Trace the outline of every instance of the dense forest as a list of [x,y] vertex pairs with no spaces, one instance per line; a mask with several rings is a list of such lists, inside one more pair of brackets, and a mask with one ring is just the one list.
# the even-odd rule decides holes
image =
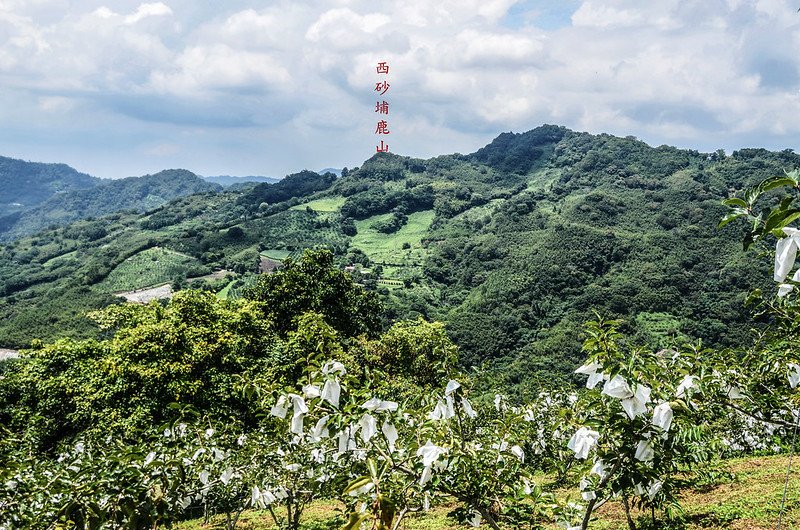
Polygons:
[[159,207],[176,198],[204,192],[219,191],[221,186],[204,180],[188,171],[182,170],[166,170],[153,175],[101,181],[91,188],[68,191],[55,194],[42,203],[16,215],[0,218],[0,239],[13,239],[38,232],[46,228],[67,224],[76,220],[97,217],[125,210],[140,213]]
[[100,179],[79,172],[64,164],[49,164],[29,162],[0,156],[0,224],[6,216],[32,208],[44,202],[55,194],[91,188],[99,183]]
[[[800,166],[800,155],[745,148],[728,155],[650,146],[636,139],[574,132],[558,126],[543,126],[523,134],[505,133],[472,155],[452,154],[424,160],[381,153],[337,176],[304,171],[272,183],[185,196],[140,214],[127,210],[18,238],[0,248],[0,347],[27,347],[32,340],[65,337],[101,337],[102,331],[84,316],[87,311],[120,301],[112,293],[166,283],[177,289],[193,286],[237,298],[256,280],[261,264],[299,255],[303,248],[327,247],[340,267],[349,266],[361,284],[381,295],[386,305],[384,321],[423,318],[445,322],[448,334],[461,349],[462,366],[475,368],[498,385],[527,392],[537,377],[567,377],[580,349],[580,324],[597,313],[624,319],[624,330],[640,343],[660,348],[675,339],[698,338],[715,347],[746,341],[751,326],[743,292],[767,281],[766,265],[741,251],[739,226],[715,227],[724,209],[720,202],[752,183]],[[204,276],[221,268],[236,275],[221,279]],[[148,262],[161,274],[141,274]]]

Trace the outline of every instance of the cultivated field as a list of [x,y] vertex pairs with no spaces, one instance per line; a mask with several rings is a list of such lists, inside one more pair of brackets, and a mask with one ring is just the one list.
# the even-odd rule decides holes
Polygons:
[[295,206],[290,209],[295,210],[304,210],[308,208],[320,213],[326,213],[335,212],[340,210],[345,201],[345,197],[336,196],[334,197],[328,197],[314,200],[301,204]]
[[[637,527],[642,530],[766,530],[776,528],[780,509],[788,461],[788,456],[756,457],[731,460],[728,465],[732,478],[724,479],[716,484],[694,489],[686,489],[681,496],[684,513],[667,522],[660,517],[653,526],[650,513],[634,512],[637,519]],[[408,530],[459,530],[472,528],[468,525],[462,525],[447,516],[455,506],[437,506],[428,512],[410,516],[403,527]],[[333,501],[319,501],[308,508],[302,528],[308,530],[339,528],[343,522],[337,512],[344,507]],[[800,528],[800,472],[796,458],[790,478],[782,527],[787,530]],[[599,509],[596,518],[590,525],[590,530],[628,530],[622,503],[613,500]],[[265,530],[274,528],[268,513],[255,511],[244,513],[238,527],[244,530]],[[203,524],[201,519],[178,524],[179,530],[194,530],[224,527],[223,517],[215,517],[208,526]],[[558,529],[557,525],[549,525],[552,530]]]
[[100,284],[100,288],[107,292],[117,292],[130,291],[155,286],[185,278],[193,271],[203,268],[198,260],[189,256],[161,248],[155,247],[141,252],[127,259],[114,269]]
[[[360,249],[366,253],[370,260],[376,263],[399,263],[411,265],[417,265],[424,257],[424,251],[420,241],[425,237],[434,217],[434,212],[431,210],[408,214],[408,223],[392,234],[383,234],[370,227],[376,222],[389,218],[392,214],[377,215],[366,219],[355,222],[357,233],[352,240],[352,246]],[[410,244],[410,249],[402,249],[404,243]]]

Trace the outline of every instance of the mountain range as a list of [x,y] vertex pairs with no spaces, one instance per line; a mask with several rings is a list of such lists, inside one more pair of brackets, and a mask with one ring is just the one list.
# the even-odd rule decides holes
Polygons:
[[[624,320],[626,331],[642,344],[664,346],[676,340],[702,339],[710,345],[725,346],[748,340],[751,318],[742,302],[748,289],[766,286],[768,263],[740,249],[740,227],[715,228],[725,209],[720,202],[759,180],[800,166],[800,156],[789,150],[740,149],[731,154],[649,146],[637,139],[577,132],[547,124],[524,133],[504,133],[474,153],[444,155],[425,160],[381,152],[340,176],[303,171],[277,181],[223,189],[186,171],[172,170],[151,176],[158,184],[146,194],[105,185],[103,202],[85,199],[85,213],[102,204],[123,204],[115,194],[129,193],[135,205],[108,215],[99,209],[89,218],[46,228],[28,237],[12,226],[0,251],[0,347],[24,347],[36,338],[95,336],[102,332],[82,316],[87,310],[120,301],[113,293],[164,284],[213,290],[221,297],[236,297],[267,264],[297,256],[304,248],[327,247],[365,286],[383,294],[388,317],[441,319],[462,351],[462,363],[499,386],[519,392],[533,391],[535,378],[566,378],[579,355],[581,323],[597,312]],[[66,211],[85,191],[73,190],[39,200],[39,205],[70,197],[51,211]],[[73,175],[78,185],[88,186],[93,181]],[[155,195],[164,203],[147,202]]]

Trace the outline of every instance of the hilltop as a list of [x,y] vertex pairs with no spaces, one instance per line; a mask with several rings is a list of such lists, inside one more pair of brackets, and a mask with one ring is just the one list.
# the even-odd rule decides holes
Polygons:
[[[742,293],[770,278],[762,262],[741,252],[739,228],[715,229],[723,210],[721,200],[766,177],[800,166],[800,157],[792,152],[740,149],[730,155],[650,146],[633,138],[586,134],[548,125],[523,133],[504,133],[476,153],[443,155],[426,160],[379,153],[356,168],[345,168],[340,176],[303,171],[273,183],[185,196],[143,213],[125,211],[18,239],[0,249],[0,316],[0,346],[21,347],[35,337],[88,336],[99,333],[80,314],[115,301],[112,292],[169,283],[177,288],[187,287],[186,279],[224,269],[238,276],[192,282],[192,287],[201,287],[234,297],[255,277],[264,260],[278,261],[297,255],[304,248],[323,246],[333,250],[341,266],[349,266],[362,284],[383,294],[390,318],[424,317],[441,320],[462,351],[463,366],[484,366],[488,378],[524,393],[536,377],[566,377],[578,355],[580,324],[596,311],[626,319],[626,330],[638,341],[659,347],[674,339],[701,338],[711,345],[724,346],[747,340],[749,324]],[[138,274],[149,259],[155,274]],[[155,248],[165,249],[158,257],[150,256]]]
[[206,181],[186,170],[165,170],[156,174],[114,180],[91,177],[63,164],[50,164],[36,163],[0,157],[0,240],[11,240],[38,232],[48,227],[64,225],[77,220],[97,217],[124,210],[140,213],[156,208],[178,197],[223,189],[221,185]]
[[30,162],[0,156],[0,226],[4,217],[31,209],[44,202],[55,194],[91,188],[97,185],[100,179],[91,176],[80,172],[64,164],[50,164]]

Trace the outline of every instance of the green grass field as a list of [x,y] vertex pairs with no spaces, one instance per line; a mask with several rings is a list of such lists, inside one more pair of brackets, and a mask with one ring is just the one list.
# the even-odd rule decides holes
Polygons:
[[54,257],[41,264],[45,267],[50,267],[61,264],[61,262],[69,259],[74,257],[77,253],[77,251],[71,251]]
[[[357,233],[353,238],[351,243],[353,247],[361,249],[375,263],[400,263],[410,265],[420,265],[426,253],[421,244],[422,238],[426,236],[434,217],[434,212],[430,210],[410,214],[406,225],[393,234],[384,234],[372,229],[371,225],[377,221],[386,219],[393,214],[384,214],[375,216],[355,222]],[[408,243],[411,248],[406,250],[402,248],[404,243]]]
[[272,250],[276,249],[297,248],[310,248],[316,246],[326,246],[346,244],[347,238],[337,226],[319,226],[319,221],[334,213],[316,214],[306,212],[304,208],[294,210],[287,210],[266,218],[256,219],[247,224],[246,231],[251,234],[257,234],[258,242],[267,247],[265,251],[273,260]]
[[305,210],[306,208],[310,208],[316,212],[325,213],[335,212],[340,210],[345,201],[345,198],[340,196],[333,197],[327,197],[314,200],[291,207],[292,210]]
[[[638,528],[642,530],[764,530],[776,528],[778,519],[788,458],[780,456],[737,459],[728,462],[728,467],[735,477],[716,485],[684,490],[681,496],[684,514],[669,522],[658,517],[655,527],[650,522],[650,514],[634,513]],[[441,505],[432,508],[428,513],[409,515],[403,528],[410,530],[460,530],[472,527],[459,524],[446,515],[455,506]],[[335,501],[318,501],[307,509],[302,526],[303,530],[317,530],[340,528],[342,521],[336,512],[343,507]],[[789,486],[782,529],[789,530],[800,528],[800,470],[795,459]],[[600,508],[589,528],[593,530],[627,530],[628,526],[620,501],[612,501]],[[243,514],[238,527],[244,530],[265,530],[275,528],[267,512],[251,511]],[[210,525],[204,525],[201,519],[184,522],[176,527],[181,530],[224,528],[224,516],[212,517]],[[553,530],[560,528],[551,524]]]
[[292,251],[287,250],[283,249],[266,249],[262,251],[261,250],[260,255],[267,258],[278,261],[284,260],[292,254]]
[[171,282],[177,278],[185,278],[190,270],[196,270],[202,266],[198,260],[189,256],[161,248],[155,247],[141,252],[127,259],[113,270],[98,286],[106,292],[118,292],[144,288]]
[[232,280],[221,290],[217,293],[216,294],[217,298],[224,299],[229,299],[231,296],[231,290],[233,285],[236,281],[237,280]]

